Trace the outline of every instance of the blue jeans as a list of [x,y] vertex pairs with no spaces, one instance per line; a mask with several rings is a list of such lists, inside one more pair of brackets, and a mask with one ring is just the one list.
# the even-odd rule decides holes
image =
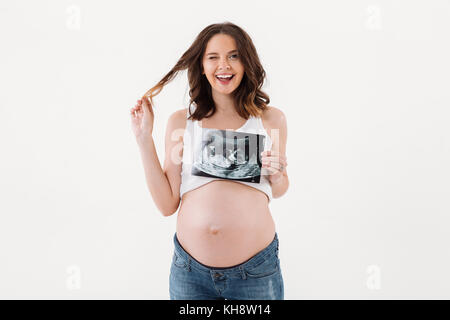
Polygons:
[[273,241],[265,248],[248,260],[238,265],[224,268],[209,267],[199,262],[184,250],[179,242],[175,232],[174,239],[174,251],[170,273],[169,282],[170,300],[177,300],[280,300],[284,300],[284,287],[278,254],[279,252],[279,245],[278,236],[276,232]]

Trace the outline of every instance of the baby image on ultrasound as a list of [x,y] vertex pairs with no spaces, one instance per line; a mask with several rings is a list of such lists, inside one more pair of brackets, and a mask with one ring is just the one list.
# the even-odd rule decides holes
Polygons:
[[249,133],[228,130],[222,130],[206,128],[202,128],[201,138],[196,141],[194,152],[194,159],[191,174],[199,176],[214,177],[232,180],[236,180],[256,183],[260,183],[261,173],[261,157],[260,155],[264,148],[265,135]]

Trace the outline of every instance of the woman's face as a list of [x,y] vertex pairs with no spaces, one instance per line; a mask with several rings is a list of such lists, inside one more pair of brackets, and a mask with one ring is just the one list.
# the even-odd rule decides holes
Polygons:
[[[209,40],[203,58],[203,74],[205,74],[213,90],[219,93],[228,94],[232,93],[239,85],[244,75],[244,67],[240,59],[239,53],[236,46],[235,40],[231,36],[223,34],[217,34]],[[227,79],[219,80],[217,76],[221,74],[226,75],[233,75],[232,80]]]

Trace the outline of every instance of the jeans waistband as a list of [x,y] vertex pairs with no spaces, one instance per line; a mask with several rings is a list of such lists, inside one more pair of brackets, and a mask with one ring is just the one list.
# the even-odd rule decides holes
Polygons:
[[246,261],[238,265],[224,268],[207,266],[201,263],[194,258],[188,253],[184,249],[179,242],[175,233],[173,238],[174,244],[174,248],[178,254],[187,262],[189,266],[194,266],[196,269],[207,272],[211,272],[211,270],[217,271],[221,271],[225,273],[229,273],[242,272],[243,268],[251,268],[256,266],[265,261],[268,256],[272,253],[276,253],[279,247],[279,242],[277,233],[275,231],[275,235],[273,240],[268,246]]

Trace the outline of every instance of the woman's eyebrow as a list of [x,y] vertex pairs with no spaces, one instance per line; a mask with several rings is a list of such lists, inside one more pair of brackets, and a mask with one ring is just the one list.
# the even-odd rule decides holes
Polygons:
[[[205,55],[219,54],[215,52],[209,52],[211,53],[208,53]],[[234,52],[238,52],[238,50],[232,50],[227,53],[229,54]]]

